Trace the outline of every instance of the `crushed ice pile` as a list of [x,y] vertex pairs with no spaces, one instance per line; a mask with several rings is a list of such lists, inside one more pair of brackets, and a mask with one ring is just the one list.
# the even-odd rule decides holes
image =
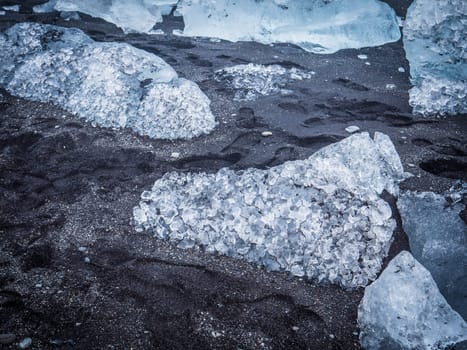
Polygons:
[[235,90],[235,94],[234,99],[238,101],[251,101],[262,95],[281,94],[286,94],[292,92],[284,88],[289,81],[297,80],[310,79],[315,72],[306,72],[297,68],[292,68],[288,69],[278,65],[264,65],[251,63],[244,65],[238,65],[222,69],[215,72],[215,79],[219,82],[226,83],[231,89]]
[[463,0],[415,0],[408,10],[404,28],[404,45],[410,65],[411,80],[414,87],[409,91],[410,97],[410,103],[416,113],[427,115],[467,113],[467,41],[466,37],[467,29],[467,2]]
[[451,306],[465,318],[467,317],[467,225],[458,214],[466,208],[462,201],[467,199],[467,183],[463,188],[440,195],[430,192],[407,192],[401,195],[398,201],[398,206],[402,219],[404,230],[408,236],[411,250],[413,255],[423,266],[429,270],[439,289]]
[[79,11],[114,23],[125,31],[151,32],[155,24],[162,21],[162,16],[170,13],[176,7],[175,15],[183,16],[185,27],[182,35],[193,36],[214,37],[234,41],[257,41],[263,43],[274,43],[283,42],[296,44],[306,50],[317,53],[330,53],[346,48],[359,48],[369,46],[376,46],[399,40],[400,32],[395,13],[389,5],[377,0],[307,0],[277,0],[273,1],[243,0],[133,0],[129,1],[117,0],[50,0],[48,3],[34,7],[35,12],[66,11]]
[[365,293],[358,310],[358,321],[360,329],[360,343],[366,350],[385,349],[411,350],[416,349],[436,350],[446,349],[467,339],[467,325],[460,315],[451,308],[439,291],[431,275],[409,252],[403,251],[392,260],[378,279],[365,289]]
[[78,29],[68,29],[54,26],[29,23],[20,23],[0,34],[0,85],[14,95],[33,100],[44,102],[51,102],[95,124],[106,127],[119,128],[128,127],[140,134],[163,139],[191,138],[211,131],[217,125],[210,109],[210,101],[194,82],[178,77],[172,67],[159,57],[123,43],[105,43],[95,42]]
[[132,0],[130,1],[122,0],[51,0],[44,4],[34,6],[34,11],[39,13],[44,12],[60,11],[67,12],[81,12],[94,17],[98,17],[116,25],[126,32],[139,32],[150,33],[156,23],[162,22],[162,15],[167,15],[171,12],[173,7],[177,2],[177,0]]
[[291,161],[267,170],[249,169],[242,171],[234,171],[225,168],[214,174],[200,173],[169,173],[156,181],[151,191],[143,192],[139,206],[134,208],[134,218],[137,231],[150,231],[158,238],[173,241],[183,248],[202,246],[208,251],[244,259],[264,266],[269,270],[286,270],[297,276],[302,276],[351,288],[365,285],[376,277],[381,268],[382,260],[387,254],[395,225],[389,205],[378,196],[385,190],[397,195],[399,181],[405,177],[399,157],[390,139],[384,134],[376,133],[373,140],[368,133],[359,133],[322,149],[305,160]]

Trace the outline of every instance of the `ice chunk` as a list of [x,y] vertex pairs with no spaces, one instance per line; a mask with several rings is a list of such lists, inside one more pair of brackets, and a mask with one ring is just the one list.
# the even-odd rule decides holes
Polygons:
[[329,1],[325,0],[285,0],[280,2],[274,1],[240,0],[235,1],[223,0],[180,0],[176,11],[184,17],[185,26],[184,35],[191,36],[217,37],[232,41],[256,41],[264,43],[273,43],[284,42],[296,44],[306,50],[317,53],[331,53],[344,48],[356,48],[381,45],[388,42],[396,41],[400,38],[400,34],[395,13],[387,4],[374,0],[356,0],[352,1],[340,0]]
[[413,192],[405,192],[398,201],[398,206],[402,218],[404,230],[408,236],[412,253],[416,259],[428,269],[436,282],[440,290],[451,306],[465,318],[467,317],[467,226],[458,214],[466,208],[462,203],[453,201],[451,197],[467,196],[467,192],[465,188],[462,192],[455,192],[448,195],[449,201],[443,196],[428,192],[419,193]]
[[354,133],[360,130],[361,129],[357,126],[354,125],[350,126],[349,126],[345,128],[345,132],[346,131],[349,133]]
[[177,0],[134,0],[130,1],[124,0],[50,0],[49,2],[34,7],[34,12],[50,12],[54,10],[61,11],[75,12],[78,11],[94,17],[98,17],[116,25],[121,28],[126,32],[141,32],[150,33],[155,24],[162,21],[162,16],[171,12],[172,8],[177,2]]
[[218,82],[222,82],[226,84],[235,91],[235,95],[234,99],[238,101],[249,100],[255,100],[258,96],[276,94],[280,93],[286,94],[291,91],[284,89],[288,82],[295,80],[311,79],[313,73],[294,68],[288,69],[278,65],[264,65],[251,63],[244,65],[238,65],[226,68],[216,71],[215,78]]
[[8,11],[19,12],[20,8],[20,5],[12,5],[10,6],[3,6],[3,9]]
[[467,30],[467,2],[463,0],[415,0],[408,10],[404,30],[404,45],[410,65],[411,81],[414,86],[410,91],[410,103],[413,107],[414,112],[427,115],[438,114],[448,114],[467,113],[467,42],[465,34]]
[[170,240],[182,247],[193,245],[204,246],[206,250],[244,259],[265,266],[270,270],[285,270],[297,275],[351,287],[364,286],[371,280],[375,278],[388,251],[395,226],[390,207],[379,195],[384,189],[397,194],[397,182],[405,177],[399,158],[389,138],[377,132],[373,141],[367,132],[353,135],[337,143],[324,148],[305,160],[293,161],[267,170],[249,169],[242,171],[222,169],[216,174],[196,173],[169,173],[156,181],[151,191],[143,192],[139,206],[134,208],[134,218],[137,230],[153,232],[157,238]]
[[451,308],[439,291],[429,272],[407,252],[403,251],[391,261],[378,279],[365,289],[365,293],[358,310],[358,321],[360,328],[360,338],[361,344],[366,350],[381,349],[398,349],[403,350],[422,349],[433,350],[446,349],[450,346],[467,340],[467,325],[460,315]]
[[6,88],[12,94],[29,99],[45,102],[51,102],[95,124],[106,127],[119,128],[128,127],[140,134],[163,139],[190,138],[210,132],[215,127],[215,120],[209,108],[210,101],[195,83],[178,77],[173,68],[157,56],[123,43],[96,43],[79,30],[46,25],[25,23],[16,25],[0,35],[0,60],[5,63],[0,67],[0,85]]

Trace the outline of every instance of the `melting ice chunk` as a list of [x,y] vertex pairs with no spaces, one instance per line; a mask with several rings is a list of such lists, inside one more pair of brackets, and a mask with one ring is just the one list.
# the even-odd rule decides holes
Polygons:
[[408,10],[404,30],[404,45],[410,65],[411,80],[414,87],[409,91],[410,97],[410,103],[413,107],[414,112],[427,115],[440,114],[450,114],[467,113],[467,57],[465,53],[467,49],[466,35],[467,31],[467,2],[463,0],[415,0]]
[[255,100],[258,96],[276,94],[281,93],[285,94],[291,91],[284,89],[288,82],[295,80],[311,79],[313,72],[306,72],[300,69],[294,68],[288,69],[278,65],[264,65],[251,63],[244,65],[238,65],[226,68],[216,71],[215,79],[220,82],[226,83],[231,88],[235,90],[235,95],[234,99],[238,101],[249,100]]
[[433,350],[446,349],[450,346],[467,340],[467,325],[460,315],[451,308],[439,291],[429,272],[407,252],[403,251],[391,261],[378,279],[365,289],[365,293],[358,310],[358,322],[361,330],[360,339],[363,348],[370,350],[377,349],[399,349],[403,350],[422,349]]
[[202,1],[180,0],[177,7],[177,12],[183,16],[185,24],[184,35],[191,36],[217,37],[232,41],[256,41],[268,44],[281,42],[292,43],[297,45],[308,51],[319,53],[330,53],[346,48],[358,48],[368,46],[377,46],[388,42],[397,41],[400,37],[400,33],[395,12],[386,4],[380,1],[372,0],[336,0],[332,1],[322,0],[305,1],[301,0],[266,1],[248,0],[212,0]]
[[123,43],[96,43],[79,30],[39,24],[24,23],[13,26],[0,36],[0,60],[3,64],[0,68],[0,84],[13,94],[21,97],[44,102],[51,102],[89,121],[104,127],[120,128],[127,127],[140,134],[163,139],[190,138],[210,132],[216,124],[209,107],[210,101],[195,83],[178,77],[173,68],[157,56]]
[[[453,201],[447,202],[444,196],[429,192],[420,193],[406,192],[398,199],[398,206],[402,218],[404,230],[408,236],[412,253],[416,259],[428,269],[436,282],[441,292],[453,308],[465,318],[467,317],[467,226],[458,214],[466,208],[462,203]],[[450,196],[455,195],[459,196],[467,195],[467,190],[463,192],[451,193]]]
[[223,168],[217,174],[195,173],[169,173],[156,181],[151,191],[143,191],[141,203],[133,209],[137,231],[147,230],[154,233],[156,237],[173,241],[181,247],[193,245],[205,246],[207,250],[247,260],[265,266],[270,270],[285,270],[297,275],[351,287],[365,286],[369,281],[375,278],[388,251],[395,226],[390,207],[379,195],[384,189],[397,195],[399,181],[405,177],[400,160],[389,138],[377,132],[373,141],[367,132],[353,135],[338,143],[325,147],[307,159],[290,162],[267,170],[249,169],[239,172]]

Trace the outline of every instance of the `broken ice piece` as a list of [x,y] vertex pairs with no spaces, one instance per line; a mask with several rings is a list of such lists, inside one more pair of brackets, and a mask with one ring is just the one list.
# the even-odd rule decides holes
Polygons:
[[346,131],[349,133],[354,133],[360,130],[361,129],[357,126],[351,125],[353,126],[349,126],[345,128],[345,132]]
[[364,54],[359,54],[357,57],[362,60],[367,60],[368,58],[368,56]]

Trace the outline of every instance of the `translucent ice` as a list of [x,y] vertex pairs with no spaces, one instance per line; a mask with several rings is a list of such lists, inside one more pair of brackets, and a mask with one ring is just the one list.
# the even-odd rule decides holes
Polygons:
[[34,7],[34,12],[50,12],[54,10],[61,11],[78,11],[94,17],[98,17],[116,25],[121,28],[126,32],[150,32],[155,24],[162,21],[162,15],[170,13],[171,9],[177,2],[177,0],[134,0],[130,1],[124,0],[50,0],[49,2]]
[[256,41],[264,43],[286,42],[296,44],[309,51],[320,53],[329,53],[346,48],[356,48],[381,45],[388,42],[396,41],[401,37],[395,12],[385,3],[375,0],[310,0],[306,1],[300,0],[263,1],[253,0],[131,0],[51,0],[47,3],[34,8],[36,12],[61,11],[79,11],[112,22],[126,31],[150,32],[155,24],[161,21],[163,14],[168,14],[176,6],[178,15],[183,15],[185,26],[184,35],[191,36],[217,37],[232,41]]
[[134,208],[134,218],[138,231],[147,230],[159,238],[173,241],[180,247],[204,246],[209,251],[244,259],[265,266],[270,270],[285,270],[297,275],[351,287],[364,286],[371,280],[375,278],[388,251],[395,226],[390,207],[379,195],[384,189],[397,195],[399,181],[405,177],[400,160],[389,138],[377,132],[373,141],[367,132],[353,135],[340,142],[321,149],[308,159],[290,162],[267,170],[249,169],[242,171],[222,169],[216,174],[196,173],[169,173],[156,181],[151,191],[143,192],[139,206]]
[[413,107],[414,112],[427,115],[438,114],[448,114],[467,113],[467,41],[466,37],[467,27],[467,2],[463,0],[415,0],[408,10],[404,28],[404,44],[407,58],[410,64],[411,81],[414,86],[410,91],[410,103]]
[[312,72],[308,72],[295,68],[287,69],[277,65],[264,65],[251,63],[246,65],[238,65],[226,68],[216,71],[215,78],[217,81],[225,83],[236,92],[234,99],[239,101],[246,100],[254,100],[259,96],[291,92],[288,90],[284,89],[288,82],[295,80],[311,79]]
[[[465,318],[467,317],[467,226],[458,214],[466,208],[462,203],[454,201],[450,198],[462,196],[462,192],[456,192],[448,194],[448,202],[444,196],[429,192],[418,193],[408,192],[399,197],[398,204],[402,219],[404,230],[408,236],[412,253],[416,259],[428,269],[436,282],[440,290],[451,306]],[[463,195],[467,195],[465,189]]]
[[46,25],[25,23],[16,25],[0,35],[0,59],[3,63],[0,69],[0,84],[13,94],[21,97],[44,102],[52,102],[73,113],[100,126],[116,128],[128,127],[140,134],[162,139],[191,138],[211,131],[215,125],[215,120],[209,108],[210,101],[195,83],[178,77],[175,71],[161,58],[123,43],[99,43],[92,40],[78,29],[68,29]]
[[395,13],[387,4],[374,0],[336,0],[332,1],[324,0],[289,0],[273,1],[239,0],[234,1],[224,0],[180,0],[176,11],[183,16],[185,24],[184,35],[191,36],[217,37],[232,41],[256,41],[264,43],[274,43],[283,42],[296,44],[306,50],[317,53],[331,53],[344,48],[356,48],[381,45],[388,42],[396,41],[400,38],[400,34]]
[[467,325],[460,315],[451,308],[439,291],[429,272],[407,252],[403,251],[391,261],[378,279],[365,289],[365,293],[358,310],[358,321],[360,328],[360,339],[362,347],[368,350],[382,349],[395,350],[411,350],[416,349],[437,350],[446,349],[455,344],[467,339]]

